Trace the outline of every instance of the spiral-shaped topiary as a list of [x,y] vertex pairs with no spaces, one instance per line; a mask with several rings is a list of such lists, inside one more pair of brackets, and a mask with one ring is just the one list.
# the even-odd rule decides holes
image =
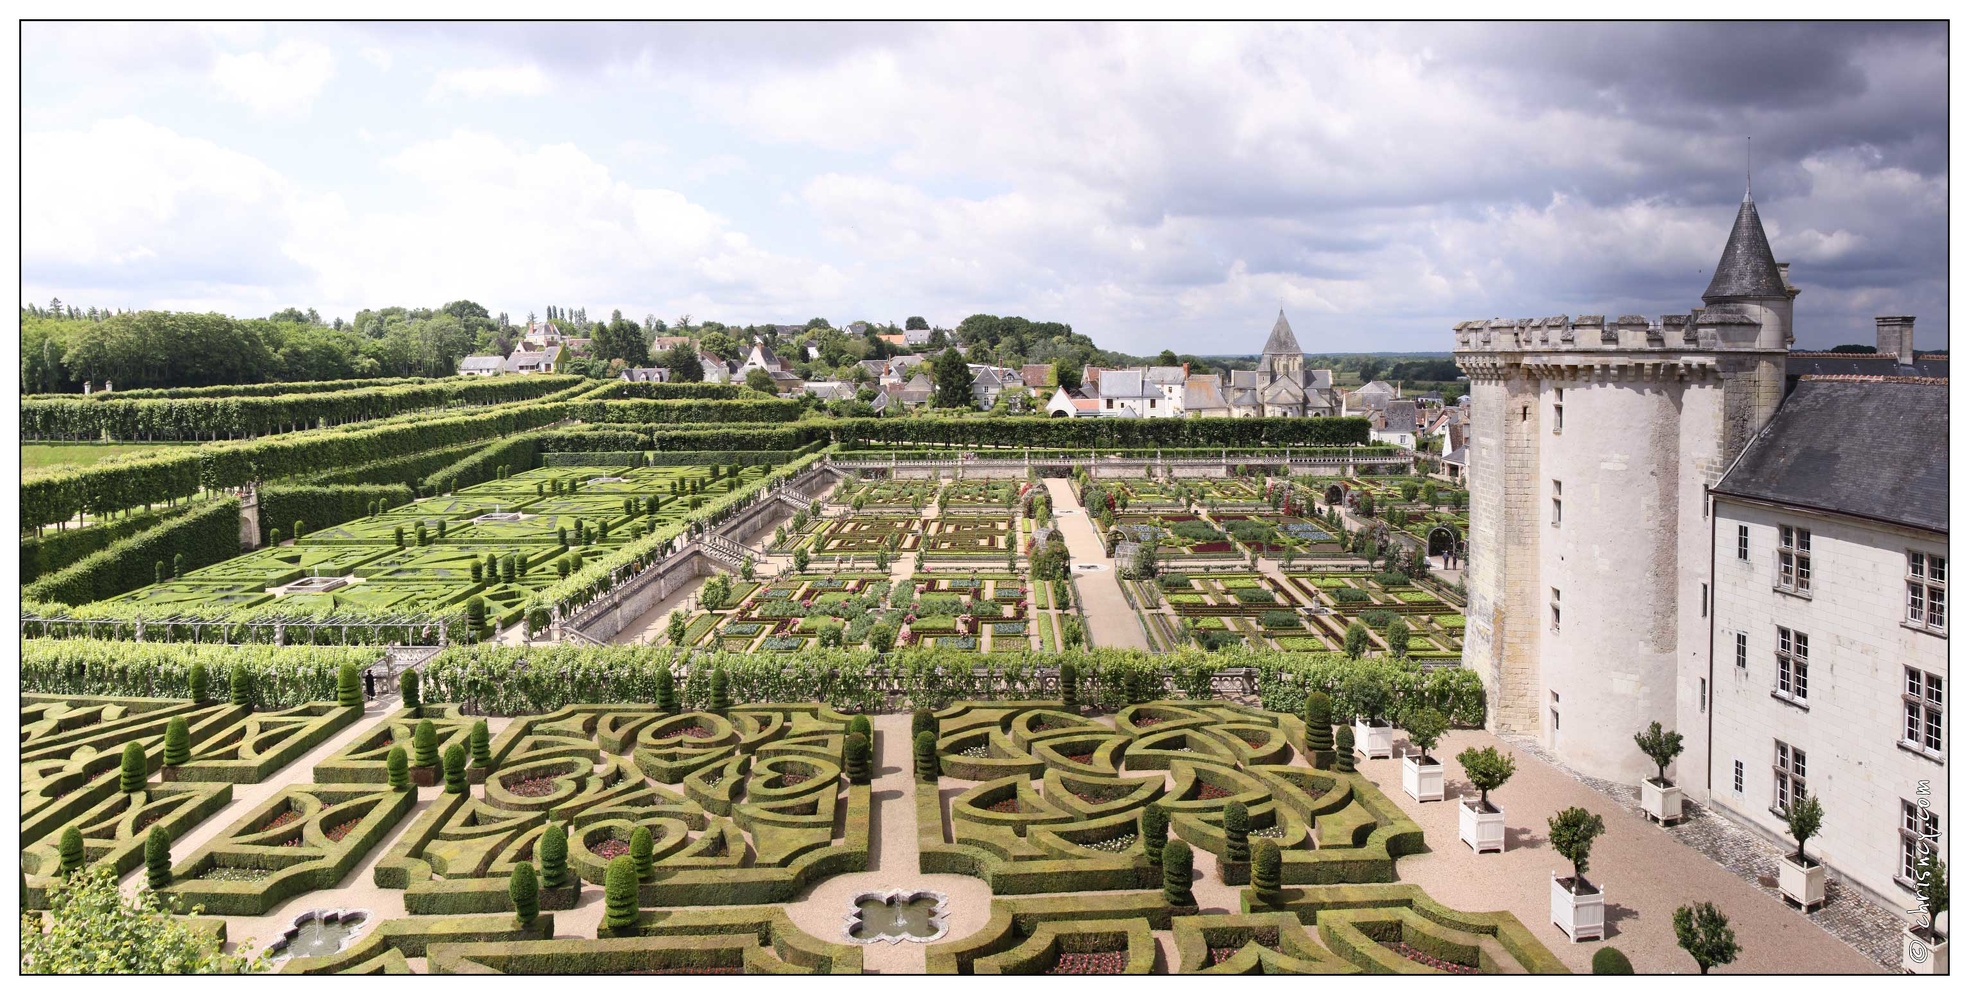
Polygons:
[[154,892],[172,884],[170,841],[162,826],[153,825],[147,837],[144,852],[148,886]]
[[1223,826],[1226,839],[1225,860],[1239,863],[1248,862],[1250,858],[1249,845],[1249,817],[1247,807],[1240,801],[1232,800],[1226,804],[1223,815]]
[[632,832],[629,844],[629,853],[639,881],[649,881],[653,876],[654,867],[653,848],[653,838],[648,828],[643,826],[636,826]]
[[1158,805],[1151,804],[1143,808],[1138,820],[1139,833],[1144,845],[1148,860],[1151,865],[1161,865],[1168,836],[1169,822],[1167,812]]
[[389,784],[392,790],[401,791],[408,790],[411,786],[408,770],[409,765],[407,755],[401,746],[392,746],[386,757],[386,768],[388,772]]
[[859,733],[850,733],[846,739],[844,751],[844,770],[851,784],[868,784],[871,778],[871,748],[869,738]]
[[183,716],[174,716],[167,725],[164,741],[163,762],[166,766],[175,767],[188,762],[190,755],[188,725]]
[[1305,700],[1303,717],[1306,725],[1306,741],[1309,751],[1330,751],[1334,749],[1332,722],[1332,700],[1324,691],[1315,690],[1308,693]]
[[1353,773],[1355,769],[1354,747],[1355,739],[1352,727],[1343,725],[1338,728],[1335,739],[1336,744],[1335,771],[1342,773]]
[[563,826],[557,823],[550,823],[541,837],[539,851],[544,882],[548,888],[559,888],[568,884],[567,859],[567,835]]
[[413,735],[414,766],[427,768],[434,767],[438,761],[436,732],[434,723],[430,720],[426,719],[420,721],[415,728]]
[[413,710],[413,715],[417,714],[414,710],[421,708],[421,676],[418,671],[412,670],[404,673],[399,677],[399,686],[402,707]]
[[208,700],[210,680],[209,670],[203,662],[194,662],[190,668],[189,677],[190,700],[195,704],[203,704]]
[[1076,714],[1080,711],[1078,670],[1075,664],[1068,662],[1060,666],[1059,681],[1063,710]]
[[1277,905],[1281,897],[1282,854],[1276,843],[1269,839],[1259,839],[1251,847],[1251,880],[1257,898],[1268,905]]
[[514,908],[518,925],[525,926],[535,921],[539,912],[539,885],[532,863],[518,863],[509,879],[508,893]]
[[710,683],[709,702],[707,710],[713,714],[723,716],[728,712],[732,704],[729,693],[728,677],[723,666],[713,668]]
[[633,928],[637,923],[639,907],[639,885],[637,869],[632,858],[625,854],[610,860],[605,876],[605,907],[601,925],[603,929],[616,930]]
[[60,860],[60,874],[65,877],[70,876],[82,868],[85,858],[84,842],[77,825],[71,824],[64,828],[59,840],[58,849]]
[[232,668],[229,681],[230,703],[235,706],[252,706],[252,681],[251,674],[244,665],[240,664]]
[[1193,854],[1188,843],[1180,839],[1170,840],[1161,850],[1161,863],[1163,874],[1163,891],[1166,904],[1178,908],[1191,908],[1197,905],[1191,886],[1191,878],[1193,867]]
[[125,795],[144,791],[148,776],[147,760],[144,749],[138,744],[133,742],[126,745],[122,753],[119,781],[119,791]]
[[469,784],[466,773],[466,752],[461,744],[453,743],[444,751],[444,779],[446,792],[453,794],[468,794]]
[[337,688],[338,704],[342,707],[362,707],[363,701],[362,692],[356,668],[353,663],[344,663],[339,670],[337,680]]
[[480,719],[471,727],[469,737],[471,766],[489,768],[492,762],[489,746],[489,728],[486,720]]
[[674,676],[668,666],[658,668],[655,678],[655,706],[661,713],[675,713],[678,708]]

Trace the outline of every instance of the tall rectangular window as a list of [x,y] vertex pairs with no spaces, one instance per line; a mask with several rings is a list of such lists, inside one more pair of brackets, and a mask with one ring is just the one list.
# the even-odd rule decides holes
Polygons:
[[1916,870],[1924,857],[1937,852],[1940,836],[1939,814],[1931,807],[1921,806],[1903,799],[1900,803],[1901,807],[1900,831],[1901,845],[1900,864],[1897,879],[1911,887],[1917,885]]
[[1779,546],[1777,556],[1777,575],[1775,585],[1778,589],[1800,594],[1809,594],[1811,587],[1810,530],[1800,527],[1781,525],[1779,529]]
[[1778,626],[1777,638],[1776,662],[1777,666],[1776,689],[1781,696],[1801,701],[1808,697],[1808,638],[1806,634]]
[[1552,510],[1551,524],[1556,527],[1560,525],[1562,520],[1562,482],[1558,480],[1552,480],[1552,496],[1551,500]]
[[1904,745],[1940,757],[1942,753],[1942,735],[1944,711],[1944,678],[1909,667],[1904,669]]
[[1733,765],[1733,790],[1735,794],[1741,795],[1744,791],[1744,784],[1745,766],[1743,760],[1734,760]]
[[1553,415],[1553,431],[1555,435],[1563,432],[1564,422],[1563,388],[1554,388]]
[[1748,525],[1738,524],[1737,529],[1737,537],[1736,541],[1737,557],[1740,561],[1749,561],[1749,529]]
[[1909,550],[1906,584],[1907,596],[1906,621],[1908,625],[1946,634],[1946,575],[1947,557]]
[[1735,664],[1738,670],[1747,672],[1747,633],[1738,632],[1734,634],[1735,656]]
[[1806,753],[1801,749],[1796,749],[1781,741],[1775,741],[1773,808],[1781,812],[1795,800],[1802,799],[1808,792],[1806,784]]
[[1554,632],[1559,631],[1561,622],[1561,614],[1560,601],[1561,593],[1559,589],[1552,587],[1550,604],[1551,620],[1551,627]]

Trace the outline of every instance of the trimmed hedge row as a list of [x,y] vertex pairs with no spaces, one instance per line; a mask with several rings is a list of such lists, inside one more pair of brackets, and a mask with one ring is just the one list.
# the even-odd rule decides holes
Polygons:
[[628,399],[675,399],[730,400],[749,398],[760,398],[765,396],[742,385],[698,382],[631,382],[625,381],[606,395],[611,398]]
[[796,421],[808,409],[803,401],[760,397],[750,399],[714,400],[681,399],[582,401],[571,403],[566,408],[569,417],[595,423],[645,423],[658,424],[738,422],[743,423]]
[[402,965],[405,957],[427,957],[430,946],[446,943],[535,941],[553,937],[555,929],[553,913],[543,912],[531,925],[519,926],[511,914],[433,918],[408,917],[382,919],[347,948],[329,956],[293,958],[282,967],[281,974],[304,975],[408,973],[407,966],[400,970],[388,970],[388,964]]
[[267,541],[269,529],[278,528],[291,537],[292,522],[305,521],[310,529],[325,528],[368,516],[371,502],[385,501],[391,509],[411,503],[415,496],[409,487],[403,484],[371,484],[367,485],[273,485],[262,488],[259,493],[260,542]]
[[107,547],[117,541],[155,527],[190,510],[192,505],[182,504],[153,512],[134,514],[82,528],[50,531],[38,536],[24,534],[21,538],[21,584],[29,584],[44,574],[59,570]]
[[[415,794],[363,785],[319,784],[291,785],[246,813],[230,827],[173,868],[173,883],[161,893],[192,905],[202,905],[208,914],[227,916],[263,915],[290,897],[335,885],[416,805]],[[265,828],[280,814],[300,810],[303,819],[290,830]],[[226,867],[265,873],[245,879],[208,878],[207,874]],[[345,816],[357,822],[337,840],[329,840],[325,831]],[[299,842],[282,844],[290,836]]]
[[1369,421],[1359,417],[1328,418],[1152,419],[969,419],[913,418],[817,420],[816,424],[840,438],[852,438],[864,441],[1081,448],[1095,446],[1104,449],[1127,447],[1227,447],[1366,444],[1369,439]]
[[994,897],[991,902],[991,918],[983,929],[963,939],[935,944],[926,948],[926,974],[972,974],[975,961],[1014,949],[1043,924],[1058,922],[1099,922],[1115,920],[1137,920],[1146,922],[1152,929],[1170,929],[1175,917],[1189,913],[1169,908],[1158,891],[1103,894],[1055,895],[1040,897]]
[[21,693],[189,699],[191,667],[202,663],[214,680],[212,694],[224,696],[224,682],[236,666],[249,675],[251,705],[261,710],[290,708],[335,698],[338,671],[345,662],[361,668],[376,663],[380,653],[372,647],[179,644],[80,639],[22,639],[20,673]]
[[1303,925],[1324,921],[1323,913],[1335,911],[1401,908],[1410,909],[1424,919],[1450,929],[1472,934],[1493,936],[1531,974],[1566,974],[1572,972],[1510,912],[1466,912],[1448,908],[1428,896],[1420,886],[1406,883],[1375,884],[1343,884],[1285,889],[1275,907],[1259,901],[1251,887],[1240,890],[1240,906],[1246,912],[1279,910],[1295,914]]
[[31,400],[86,397],[97,400],[235,396],[264,397],[295,394],[335,392],[359,389],[430,383],[434,378],[409,377],[405,378],[380,378],[245,384],[225,384],[201,387],[161,388],[142,388],[84,395],[60,394],[40,394],[26,395]]
[[481,440],[424,452],[386,458],[297,479],[316,486],[401,483],[412,489],[428,475],[464,459],[488,443]]
[[22,591],[22,600],[77,605],[107,599],[149,585],[156,580],[155,565],[164,561],[167,570],[175,570],[176,558],[182,554],[187,570],[211,565],[240,555],[240,501],[227,497],[168,518],[153,527],[118,540],[100,550],[34,582]]

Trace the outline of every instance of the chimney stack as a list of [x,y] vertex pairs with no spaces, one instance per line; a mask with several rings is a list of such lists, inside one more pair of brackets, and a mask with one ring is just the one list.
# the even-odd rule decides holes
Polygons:
[[1915,360],[1914,341],[1914,316],[1890,316],[1876,316],[1877,340],[1877,352],[1881,355],[1895,357],[1901,366],[1912,366]]

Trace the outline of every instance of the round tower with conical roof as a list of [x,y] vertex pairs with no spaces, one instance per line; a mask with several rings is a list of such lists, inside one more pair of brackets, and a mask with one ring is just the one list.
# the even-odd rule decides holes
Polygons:
[[1751,194],[1747,189],[1718,264],[1702,299],[1707,309],[1738,314],[1758,319],[1756,345],[1763,348],[1788,349],[1792,342],[1793,302],[1800,292],[1786,280],[1787,265],[1776,262]]

